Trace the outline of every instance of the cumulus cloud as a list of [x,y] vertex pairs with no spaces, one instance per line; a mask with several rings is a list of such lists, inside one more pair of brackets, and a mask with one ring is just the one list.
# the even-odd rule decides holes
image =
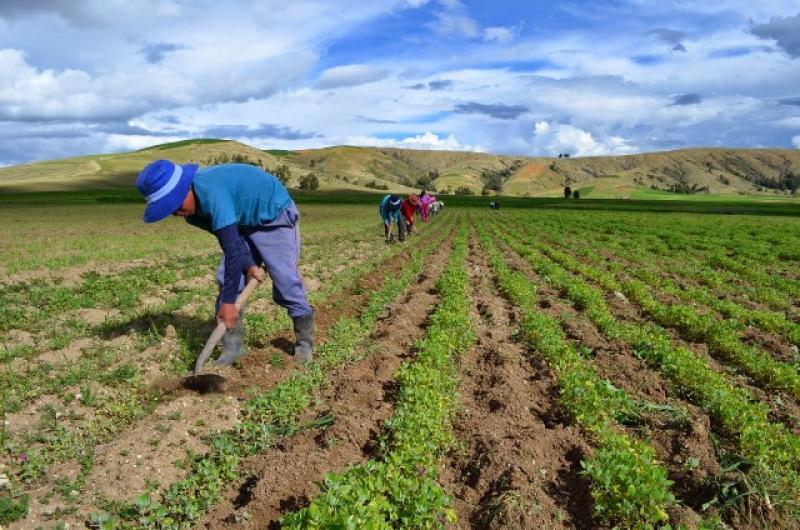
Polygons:
[[800,135],[799,135],[792,137],[792,143],[796,148],[800,149]]
[[751,32],[760,38],[776,41],[777,45],[787,53],[790,57],[795,58],[800,57],[800,12],[795,17],[774,17],[767,23],[756,25],[751,28]]
[[691,93],[686,94],[681,94],[674,96],[672,106],[679,106],[696,105],[701,103],[702,99],[699,94]]
[[315,86],[317,89],[328,89],[360,85],[377,81],[384,78],[388,75],[388,71],[363,64],[353,64],[330,68],[322,72]]
[[405,138],[399,141],[399,145],[412,149],[441,150],[472,150],[472,148],[461,144],[452,133],[445,137],[441,137],[434,133],[426,132],[423,134]]
[[790,97],[781,99],[777,102],[781,105],[796,106],[800,106],[800,96],[795,96],[797,97]]
[[505,120],[514,120],[531,109],[523,105],[487,104],[483,104],[475,102],[457,104],[454,110],[458,113],[467,114],[481,114],[489,116],[496,119]]
[[344,143],[348,145],[353,145],[379,147],[393,147],[410,149],[429,150],[470,151],[483,151],[479,147],[463,144],[459,142],[455,135],[450,133],[445,136],[428,131],[424,133],[410,136],[400,139],[382,138],[378,138],[371,136],[351,136],[346,138]]
[[205,70],[216,65],[186,65],[186,68],[201,68],[184,73],[180,68],[168,69],[155,65],[131,71],[112,72],[94,76],[83,70],[73,69],[60,70],[38,69],[27,63],[24,53],[20,50],[2,49],[0,53],[0,119],[34,121],[82,119],[91,121],[106,120],[127,120],[151,111],[190,104],[200,105],[212,102],[233,101],[268,95],[279,87],[291,82],[304,72],[310,58],[302,55],[294,58],[265,59],[256,63],[234,64],[215,72]]
[[539,121],[534,124],[534,132],[531,146],[534,153],[552,155],[565,152],[570,153],[574,156],[595,156],[629,154],[636,151],[636,148],[623,138],[614,136],[609,136],[601,141],[595,138],[590,132],[568,124],[552,123],[545,121]]

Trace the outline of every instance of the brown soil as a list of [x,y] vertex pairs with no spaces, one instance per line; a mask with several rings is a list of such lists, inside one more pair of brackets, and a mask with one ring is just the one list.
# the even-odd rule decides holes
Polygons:
[[[393,410],[394,376],[404,359],[410,356],[415,342],[424,335],[426,318],[438,302],[438,296],[433,290],[435,282],[443,270],[450,246],[442,245],[441,249],[429,260],[421,277],[381,318],[372,336],[373,340],[365,349],[366,358],[334,371],[331,385],[317,395],[317,401],[323,405],[307,412],[303,420],[310,421],[317,417],[332,414],[335,419],[333,425],[322,431],[311,429],[303,431],[279,444],[273,451],[249,458],[243,464],[243,480],[225,494],[224,498],[198,525],[203,528],[278,528],[280,516],[289,511],[302,507],[319,492],[317,482],[327,473],[362,463],[373,454],[375,441]],[[350,307],[360,307],[351,296],[347,300]],[[368,289],[379,287],[377,283]]]
[[[634,398],[685,411],[681,413],[652,412],[626,426],[630,433],[651,441],[659,459],[667,468],[670,479],[674,481],[672,489],[682,503],[669,511],[672,522],[696,528],[702,505],[716,495],[722,482],[722,468],[718,460],[712,434],[715,427],[710,419],[702,410],[677,396],[669,383],[637,357],[627,344],[606,339],[585,316],[570,306],[566,307],[558,292],[553,289],[534,272],[526,261],[505,247],[513,266],[528,275],[537,286],[542,310],[560,319],[567,335],[592,352],[594,359],[593,363],[599,374],[627,392]],[[606,293],[606,300],[616,318],[624,322],[641,323],[646,320],[637,308],[624,298],[613,293]],[[715,369],[725,369],[709,356],[704,344],[686,343],[678,340],[677,345],[685,346],[710,361]],[[761,528],[756,521],[730,520],[732,527],[738,529]],[[722,434],[720,441],[727,451],[734,451]]]
[[782,337],[774,333],[769,332],[753,327],[749,327],[745,329],[742,338],[743,343],[753,346],[761,346],[765,348],[767,352],[777,359],[783,362],[796,363],[800,360],[800,354],[797,350],[797,347],[790,344]]
[[[114,441],[94,448],[94,464],[86,479],[86,485],[82,491],[79,503],[70,505],[78,508],[73,516],[59,517],[59,521],[77,528],[81,527],[88,513],[101,511],[108,501],[128,501],[146,490],[149,485],[163,487],[183,476],[185,471],[178,464],[191,452],[202,455],[207,449],[205,436],[233,426],[237,419],[239,408],[236,398],[221,395],[203,396],[187,393],[171,401],[161,404],[155,411],[115,437]],[[46,484],[31,492],[28,516],[19,528],[35,527],[36,523],[50,520],[56,508],[63,505],[63,499],[58,495],[48,498],[47,494],[54,490],[54,484],[60,477],[77,475],[78,466],[73,462],[54,465],[54,471],[49,472]]]
[[529,359],[525,348],[513,341],[517,318],[516,309],[496,291],[492,283],[492,275],[484,256],[473,240],[468,263],[470,273],[477,344],[458,361],[461,367],[460,412],[454,425],[457,439],[465,445],[450,456],[439,477],[449,493],[454,496],[454,507],[458,516],[457,528],[482,529],[595,528],[588,482],[579,474],[580,461],[589,448],[582,435],[555,403],[558,393],[550,371],[535,359]]

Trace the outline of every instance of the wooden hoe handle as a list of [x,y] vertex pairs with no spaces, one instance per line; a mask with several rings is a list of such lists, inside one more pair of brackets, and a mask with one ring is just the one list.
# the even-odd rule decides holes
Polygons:
[[[226,332],[226,325],[220,321],[212,333],[207,341],[196,362],[194,373],[196,375],[199,373],[211,354],[214,348]],[[244,289],[238,296],[235,302],[236,309],[240,311],[242,306],[259,283],[257,279],[253,278],[249,280]]]

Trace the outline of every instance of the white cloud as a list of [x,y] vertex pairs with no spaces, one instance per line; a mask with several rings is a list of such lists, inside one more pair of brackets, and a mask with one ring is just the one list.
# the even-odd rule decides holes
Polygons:
[[354,64],[330,68],[322,72],[315,86],[320,89],[327,89],[360,85],[377,81],[385,77],[388,71],[363,64]]
[[775,126],[776,125],[780,127],[793,128],[800,128],[800,116],[795,117],[791,117],[783,118],[775,122]]
[[461,13],[447,12],[438,12],[435,21],[429,24],[429,27],[441,35],[471,38],[476,38],[481,35],[481,31],[477,22],[472,18],[467,15]]
[[800,149],[800,135],[799,135],[792,137],[792,143],[796,148]]
[[367,135],[351,136],[343,138],[343,143],[347,145],[354,145],[372,147],[391,147],[422,150],[472,151],[484,151],[481,147],[462,144],[452,133],[445,136],[439,136],[438,134],[430,132],[424,133],[403,138],[398,140],[389,138],[379,138]]
[[565,152],[575,156],[595,156],[628,154],[636,152],[636,148],[632,146],[623,138],[615,136],[608,136],[602,141],[595,138],[592,133],[568,124],[541,122],[535,123],[532,145],[534,152],[552,155]]
[[456,150],[460,151],[465,150],[475,150],[471,147],[460,144],[456,138],[452,133],[445,138],[441,138],[436,134],[429,132],[423,134],[410,137],[400,140],[399,144],[405,147],[412,149],[441,150]]
[[500,44],[506,44],[515,39],[515,31],[511,28],[500,26],[484,27],[483,34],[483,40],[491,42],[496,42]]

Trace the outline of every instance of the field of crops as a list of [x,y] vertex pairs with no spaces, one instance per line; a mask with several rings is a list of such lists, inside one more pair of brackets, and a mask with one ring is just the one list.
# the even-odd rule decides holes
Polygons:
[[212,237],[172,219],[155,227],[140,224],[141,204],[28,205],[0,210],[0,370],[3,374],[0,470],[0,527],[12,529],[92,528],[107,529],[257,528],[418,529],[800,528],[800,214],[782,216],[519,208],[449,207],[405,243],[384,243],[375,205],[301,204],[303,248],[301,269],[318,314],[316,360],[305,368],[292,363],[291,320],[271,302],[269,285],[259,287],[246,319],[249,353],[236,367],[210,370],[205,378],[185,378],[211,330],[218,248]]

